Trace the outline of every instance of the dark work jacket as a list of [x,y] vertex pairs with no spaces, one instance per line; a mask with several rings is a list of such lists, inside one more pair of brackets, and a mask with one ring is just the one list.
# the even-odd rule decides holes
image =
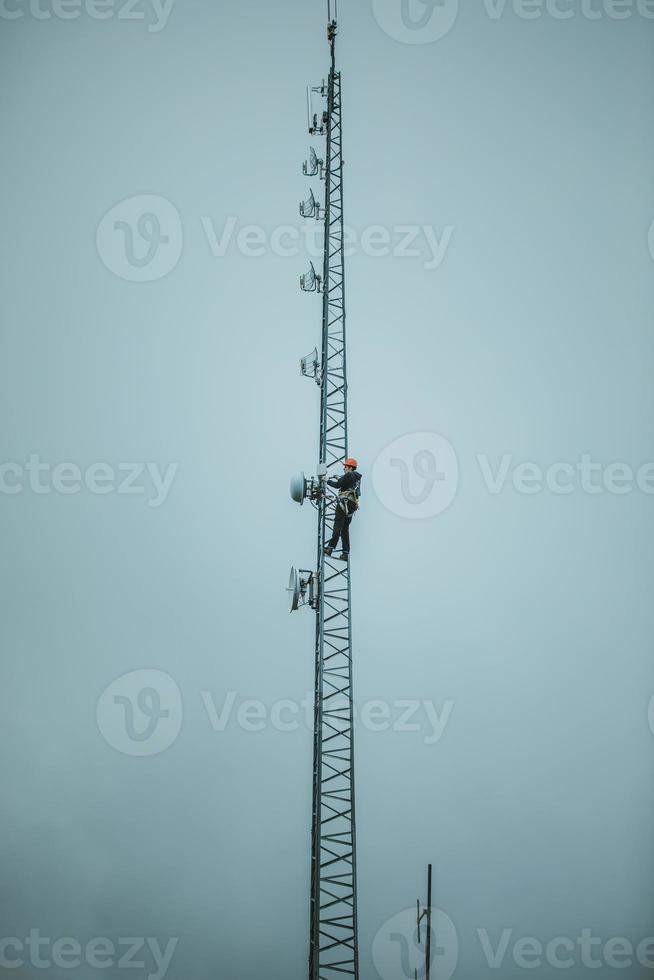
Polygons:
[[361,474],[356,471],[348,471],[341,477],[337,479],[332,479],[327,481],[328,485],[340,491],[355,490],[362,478]]
[[[362,478],[360,473],[356,471],[348,471],[340,478],[327,481],[328,485],[336,489],[341,492],[353,491],[357,489]],[[351,501],[343,502],[343,506],[346,511],[350,515],[354,513],[356,508],[354,502],[350,500]]]

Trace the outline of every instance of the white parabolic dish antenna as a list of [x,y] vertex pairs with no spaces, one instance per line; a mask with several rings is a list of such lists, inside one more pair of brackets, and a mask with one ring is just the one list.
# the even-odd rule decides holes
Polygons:
[[303,504],[306,494],[306,481],[304,473],[300,472],[292,477],[290,485],[290,494],[292,499],[300,504]]
[[290,571],[289,582],[287,589],[289,596],[289,611],[291,612],[295,611],[299,608],[300,592],[300,580],[298,572],[296,568],[292,567]]

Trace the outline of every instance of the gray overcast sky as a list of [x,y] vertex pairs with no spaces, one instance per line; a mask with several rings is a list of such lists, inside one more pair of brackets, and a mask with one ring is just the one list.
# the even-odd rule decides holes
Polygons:
[[[120,976],[121,937],[149,939],[128,976],[197,980],[297,980],[306,975],[312,735],[301,703],[312,686],[312,616],[288,616],[284,590],[290,564],[309,567],[313,556],[314,514],[288,499],[288,476],[316,465],[317,388],[299,376],[297,360],[319,341],[320,302],[297,288],[308,261],[297,206],[312,184],[300,171],[308,150],[304,86],[326,75],[325,11],[317,0],[216,4],[205,0],[88,4],[5,0],[0,10],[0,113],[3,135],[0,400],[2,415],[3,766],[1,919],[2,975],[62,977]],[[362,510],[353,527],[361,980],[412,978],[413,937],[402,914],[424,890],[425,864],[434,861],[439,942],[437,980],[523,977],[527,936],[532,975],[550,980],[571,957],[570,976],[613,977],[619,961],[628,980],[652,974],[652,917],[652,607],[652,359],[654,172],[652,5],[603,1],[424,5],[420,0],[341,0],[339,54],[343,72],[347,216],[353,242],[347,277],[351,445],[365,478]],[[445,478],[428,483],[434,458]]]

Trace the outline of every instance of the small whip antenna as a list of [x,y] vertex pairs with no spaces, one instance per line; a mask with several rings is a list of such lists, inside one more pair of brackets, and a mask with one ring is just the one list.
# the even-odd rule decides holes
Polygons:
[[[417,933],[418,943],[422,946],[422,936],[421,925],[424,919],[426,922],[425,951],[425,969],[424,976],[425,980],[430,980],[431,968],[432,912],[432,865],[428,864],[428,883],[427,904],[425,908],[421,909],[420,900],[417,901]],[[418,976],[418,972],[416,967],[415,974],[416,980]]]

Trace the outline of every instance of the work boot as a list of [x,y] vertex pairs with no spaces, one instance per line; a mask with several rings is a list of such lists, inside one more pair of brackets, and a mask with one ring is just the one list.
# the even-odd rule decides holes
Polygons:
[[343,552],[338,556],[340,561],[341,560],[347,562],[349,558],[349,552]]
[[323,550],[325,555],[331,557],[332,553],[333,553],[333,549],[330,545],[326,545]]

